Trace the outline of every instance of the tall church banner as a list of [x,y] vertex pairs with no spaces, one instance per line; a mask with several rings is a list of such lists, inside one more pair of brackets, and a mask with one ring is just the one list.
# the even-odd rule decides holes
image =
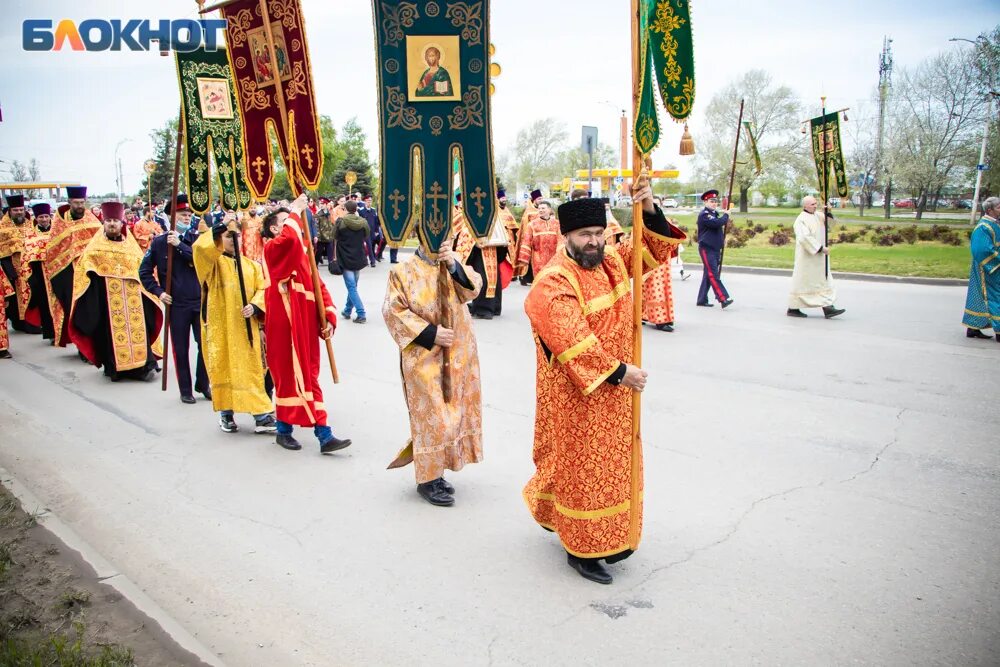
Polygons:
[[243,124],[243,140],[250,186],[256,199],[265,199],[269,194],[274,174],[269,126],[275,134],[293,193],[299,193],[303,186],[317,188],[322,178],[323,163],[320,128],[315,107],[313,81],[302,14],[298,0],[239,0],[222,8],[223,16],[227,22],[226,30],[229,60],[234,76],[239,109]]
[[639,107],[635,117],[634,134],[636,143],[643,154],[649,154],[659,143],[661,131],[656,104],[657,96],[661,99],[668,114],[677,121],[686,120],[692,114],[695,94],[695,81],[692,32],[689,1],[685,0],[640,0],[640,53],[642,77]]
[[[186,155],[185,165],[188,187],[189,204],[196,213],[203,214],[209,210],[218,196],[213,194],[213,180],[217,181],[224,207],[228,210],[246,210],[252,203],[250,187],[247,180],[241,122],[234,93],[232,73],[225,50],[208,51],[200,49],[189,53],[175,51],[182,104],[181,121],[184,131]],[[214,178],[210,164],[214,161]]]
[[[845,198],[849,195],[846,169],[843,155],[839,122],[840,112],[834,112],[810,120],[812,150],[820,186],[820,192],[829,195],[828,185],[830,176],[834,177],[838,195]],[[826,166],[827,183],[823,183],[824,169],[824,161]]]
[[[489,87],[489,0],[471,2],[440,0],[373,0],[380,110],[381,221],[391,245],[401,245],[413,229],[428,249],[435,254],[452,232],[452,202],[457,191],[461,190],[465,218],[471,231],[480,238],[488,237],[496,211],[495,184]],[[458,179],[452,179],[454,156],[459,160]]]

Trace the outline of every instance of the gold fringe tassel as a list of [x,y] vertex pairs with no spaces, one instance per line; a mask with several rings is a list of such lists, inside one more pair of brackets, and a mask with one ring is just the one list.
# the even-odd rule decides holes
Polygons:
[[680,143],[679,154],[683,156],[695,155],[695,148],[693,138],[689,131],[687,124],[685,122],[684,131]]

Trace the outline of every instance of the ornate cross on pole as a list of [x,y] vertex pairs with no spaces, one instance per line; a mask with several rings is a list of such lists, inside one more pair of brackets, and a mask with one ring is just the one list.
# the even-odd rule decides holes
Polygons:
[[400,203],[406,200],[406,196],[401,194],[398,188],[393,190],[393,193],[388,197],[393,203],[393,219],[398,220],[400,216],[400,209],[399,207]]
[[255,168],[256,172],[256,177],[258,181],[263,181],[263,174],[262,167],[267,164],[262,158],[261,156],[257,156],[255,160],[250,164]]
[[477,209],[477,214],[480,218],[484,212],[482,201],[488,195],[478,185],[475,190],[468,196],[474,200],[474,204]]
[[300,151],[305,158],[307,164],[307,168],[312,169],[313,165],[313,160],[312,155],[315,151],[312,146],[307,143]]

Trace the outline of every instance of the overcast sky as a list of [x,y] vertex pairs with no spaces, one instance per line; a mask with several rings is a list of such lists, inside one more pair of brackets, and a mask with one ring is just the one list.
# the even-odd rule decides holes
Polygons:
[[[142,163],[153,154],[149,132],[176,114],[179,100],[173,59],[146,52],[23,52],[21,33],[23,19],[150,18],[196,18],[194,0],[159,0],[152,2],[81,0],[4,0],[4,21],[0,22],[0,107],[0,181],[9,180],[9,161],[39,159],[42,179],[79,181],[98,194],[115,190],[114,151],[120,140],[126,193],[137,191],[142,178]],[[878,59],[884,35],[892,37],[896,67],[913,65],[929,55],[953,47],[950,37],[971,37],[1000,23],[1000,0],[957,0],[944,4],[922,0],[844,0],[826,4],[803,0],[771,0],[754,4],[744,0],[695,0],[693,7],[697,93],[691,128],[697,144],[704,108],[714,92],[750,68],[769,70],[776,82],[790,85],[805,101],[816,104],[824,93],[833,107],[851,106],[867,99],[878,78]],[[581,125],[597,125],[602,142],[618,146],[618,110],[630,104],[629,0],[492,0],[492,40],[496,46],[495,60],[504,68],[493,101],[494,137],[499,153],[512,143],[519,129],[536,119],[552,116],[564,122],[573,142],[578,142]],[[376,91],[371,3],[366,0],[302,0],[310,47],[319,113],[331,116],[338,127],[355,115],[368,133],[371,155],[377,155]],[[658,167],[671,161],[686,175],[691,159],[676,156],[682,128],[670,122],[655,161]]]

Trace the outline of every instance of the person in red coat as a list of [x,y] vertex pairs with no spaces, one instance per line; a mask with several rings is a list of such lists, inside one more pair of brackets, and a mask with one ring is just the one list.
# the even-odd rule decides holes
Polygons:
[[266,354],[269,369],[274,382],[277,426],[277,444],[286,449],[299,450],[301,446],[292,435],[294,425],[313,427],[322,454],[328,454],[349,446],[352,440],[335,438],[327,421],[327,414],[319,381],[320,363],[320,338],[326,339],[332,336],[337,323],[336,309],[325,286],[320,283],[326,321],[319,321],[313,288],[313,265],[307,254],[303,239],[304,219],[308,201],[304,194],[291,203],[290,209],[279,208],[264,218],[261,233],[265,240],[263,256],[270,282],[265,291],[266,318],[265,322]]

